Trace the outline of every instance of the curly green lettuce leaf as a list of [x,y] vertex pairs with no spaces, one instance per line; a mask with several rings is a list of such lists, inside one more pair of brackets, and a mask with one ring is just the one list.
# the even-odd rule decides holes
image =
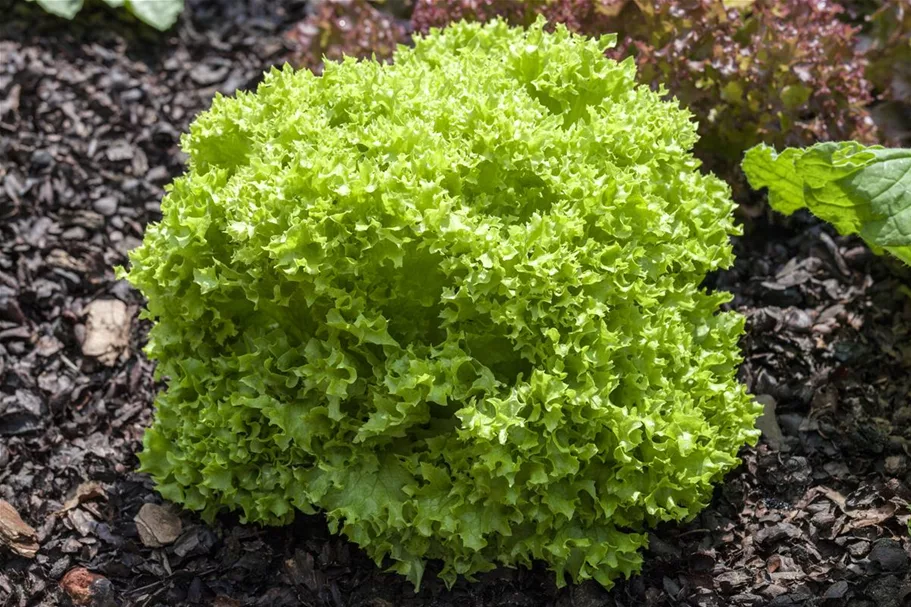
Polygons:
[[217,98],[181,141],[190,165],[162,201],[162,221],[148,227],[143,245],[132,253],[129,278],[148,298],[148,317],[155,321],[147,350],[167,383],[139,459],[162,495],[210,518],[222,510],[238,510],[246,521],[283,525],[298,512],[324,512],[332,529],[347,536],[374,558],[418,584],[427,560],[439,559],[445,583],[495,568],[546,561],[560,583],[593,579],[607,586],[639,569],[649,529],[660,522],[691,519],[711,500],[713,485],[738,463],[737,450],[756,439],[759,408],[736,380],[744,318],[719,307],[731,297],[700,288],[708,273],[734,262],[730,235],[737,233],[729,188],[692,158],[696,129],[687,112],[636,81],[634,65],[603,56],[612,39],[592,40],[540,23],[525,31],[497,22],[484,26],[459,24],[398,49],[393,65],[353,60],[328,64],[322,76],[286,68],[269,72],[257,91]]
[[752,187],[758,189],[765,187],[769,189],[769,200],[772,208],[787,215],[804,208],[833,225],[842,235],[857,234],[876,252],[886,251],[911,265],[911,150],[884,148],[880,146],[864,146],[855,142],[820,143],[807,149],[789,148],[780,153],[765,145],[756,146],[746,153],[742,167]]

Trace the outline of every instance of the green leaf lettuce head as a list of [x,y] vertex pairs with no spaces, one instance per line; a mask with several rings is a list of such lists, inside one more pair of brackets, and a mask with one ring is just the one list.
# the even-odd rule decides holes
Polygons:
[[155,321],[147,350],[168,382],[139,459],[162,495],[210,518],[223,509],[239,509],[247,521],[283,525],[299,512],[324,511],[332,527],[418,585],[427,560],[440,559],[443,580],[543,559],[560,582],[594,578],[604,585],[638,570],[649,525],[691,518],[711,500],[712,484],[737,464],[737,449],[758,437],[753,424],[760,410],[735,379],[743,317],[718,308],[731,297],[699,288],[707,273],[732,263],[733,203],[725,183],[700,171],[689,151],[697,136],[687,113],[635,81],[635,65],[602,56],[611,39],[589,40],[538,22],[526,32],[496,21],[484,26],[460,24],[399,49],[393,65],[349,59],[327,65],[322,77],[289,68],[269,73],[256,92],[216,99],[183,139],[190,170],[172,184],[163,202],[161,223],[149,227],[143,245],[132,253],[128,279],[148,297],[147,316]]
[[875,146],[867,147],[851,141],[835,143],[822,143],[806,149],[789,148],[780,153],[765,145],[754,147],[746,153],[742,167],[752,187],[756,189],[768,187],[771,207],[787,215],[804,208],[833,225],[842,234],[859,234],[875,252],[887,251],[906,263],[911,265],[911,149],[892,149]]

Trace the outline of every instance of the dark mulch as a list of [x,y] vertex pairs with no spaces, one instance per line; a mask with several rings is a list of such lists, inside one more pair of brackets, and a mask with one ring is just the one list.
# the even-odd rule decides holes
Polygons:
[[[302,516],[290,529],[261,529],[225,516],[211,527],[182,512],[178,539],[170,517],[141,519],[146,536],[141,538],[134,520],[144,503],[161,503],[147,478],[133,472],[142,431],[149,421],[155,387],[151,364],[140,354],[147,325],[135,319],[140,298],[112,272],[156,217],[163,186],[183,169],[177,136],[214,95],[254,86],[264,68],[282,57],[281,33],[306,10],[303,1],[193,2],[176,30],[159,36],[104,9],[90,9],[71,25],[43,17],[28,3],[4,0],[0,1],[0,245],[0,494],[38,531],[39,555],[29,560],[0,547],[0,604],[13,606],[70,604],[59,581],[80,565],[100,577],[78,570],[63,584],[73,593],[93,579],[94,605],[530,606],[759,606],[894,607],[911,604],[907,521],[911,496],[908,447],[911,436],[911,305],[909,272],[803,217],[787,222],[765,216],[748,221],[748,234],[737,241],[737,267],[714,278],[714,286],[735,292],[734,306],[749,316],[742,379],[769,406],[761,445],[743,452],[744,464],[720,486],[712,506],[691,523],[655,531],[643,573],[608,593],[591,583],[558,591],[544,568],[501,570],[447,592],[431,573],[417,596],[400,577],[381,572],[354,546],[328,534],[323,518]],[[167,547],[149,548],[150,535],[157,535]]]

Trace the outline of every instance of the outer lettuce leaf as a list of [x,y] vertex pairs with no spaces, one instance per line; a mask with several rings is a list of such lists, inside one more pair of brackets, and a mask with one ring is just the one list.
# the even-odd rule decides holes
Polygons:
[[45,11],[54,15],[68,19],[73,19],[83,7],[83,0],[30,0],[37,3]]
[[175,24],[184,7],[184,0],[103,0],[113,6],[124,5],[126,9],[140,20],[160,31],[165,31]]
[[858,234],[877,252],[887,251],[911,265],[911,149],[889,149],[878,146],[867,147],[854,142],[820,143],[808,149],[789,148],[780,153],[763,144],[747,151],[742,166],[753,188],[769,187],[769,200],[773,208],[788,215],[803,208],[833,225],[841,234]]
[[[124,7],[141,21],[161,31],[169,29],[176,21],[184,7],[184,0],[102,0],[108,5],[114,8]],[[68,19],[73,19],[83,8],[84,0],[30,0],[37,2],[46,12]]]
[[188,173],[169,186],[161,223],[149,227],[127,276],[148,298],[148,316],[155,321],[147,350],[167,383],[139,459],[164,496],[211,517],[222,509],[240,510],[247,521],[282,525],[298,511],[324,511],[332,526],[418,584],[428,559],[440,559],[446,583],[496,567],[546,560],[559,581],[595,579],[606,586],[638,570],[650,525],[691,518],[710,500],[714,483],[736,464],[738,448],[756,438],[757,406],[735,379],[743,317],[718,308],[731,297],[699,289],[707,273],[733,262],[731,192],[719,179],[701,173],[691,153],[696,130],[687,113],[636,82],[633,63],[605,59],[601,42],[536,25],[526,32],[499,23],[455,26],[399,49],[393,65],[351,60],[327,66],[322,78],[287,68],[269,73],[256,92],[217,98],[181,141],[190,158]]

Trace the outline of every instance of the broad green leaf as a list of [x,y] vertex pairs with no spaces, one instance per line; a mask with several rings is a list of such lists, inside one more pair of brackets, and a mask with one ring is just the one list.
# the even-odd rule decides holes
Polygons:
[[[113,8],[119,8],[123,7],[143,22],[161,31],[165,31],[175,23],[184,7],[184,0],[103,0],[104,3]],[[48,12],[69,19],[74,18],[83,7],[84,0],[31,0],[37,3]]]
[[[125,0],[125,7],[140,20],[160,31],[167,31],[177,20],[184,7],[184,0]],[[124,2],[124,0],[105,0],[109,2]]]
[[765,145],[754,147],[746,153],[742,167],[752,187],[769,189],[769,200],[772,208],[786,214],[805,208],[818,217],[834,225],[841,234],[859,234],[876,252],[887,251],[911,265],[911,150],[884,148],[880,146],[867,147],[855,142],[822,143],[806,149],[789,148],[780,153]]
[[46,11],[52,14],[68,19],[73,19],[83,7],[83,0],[33,0]]

